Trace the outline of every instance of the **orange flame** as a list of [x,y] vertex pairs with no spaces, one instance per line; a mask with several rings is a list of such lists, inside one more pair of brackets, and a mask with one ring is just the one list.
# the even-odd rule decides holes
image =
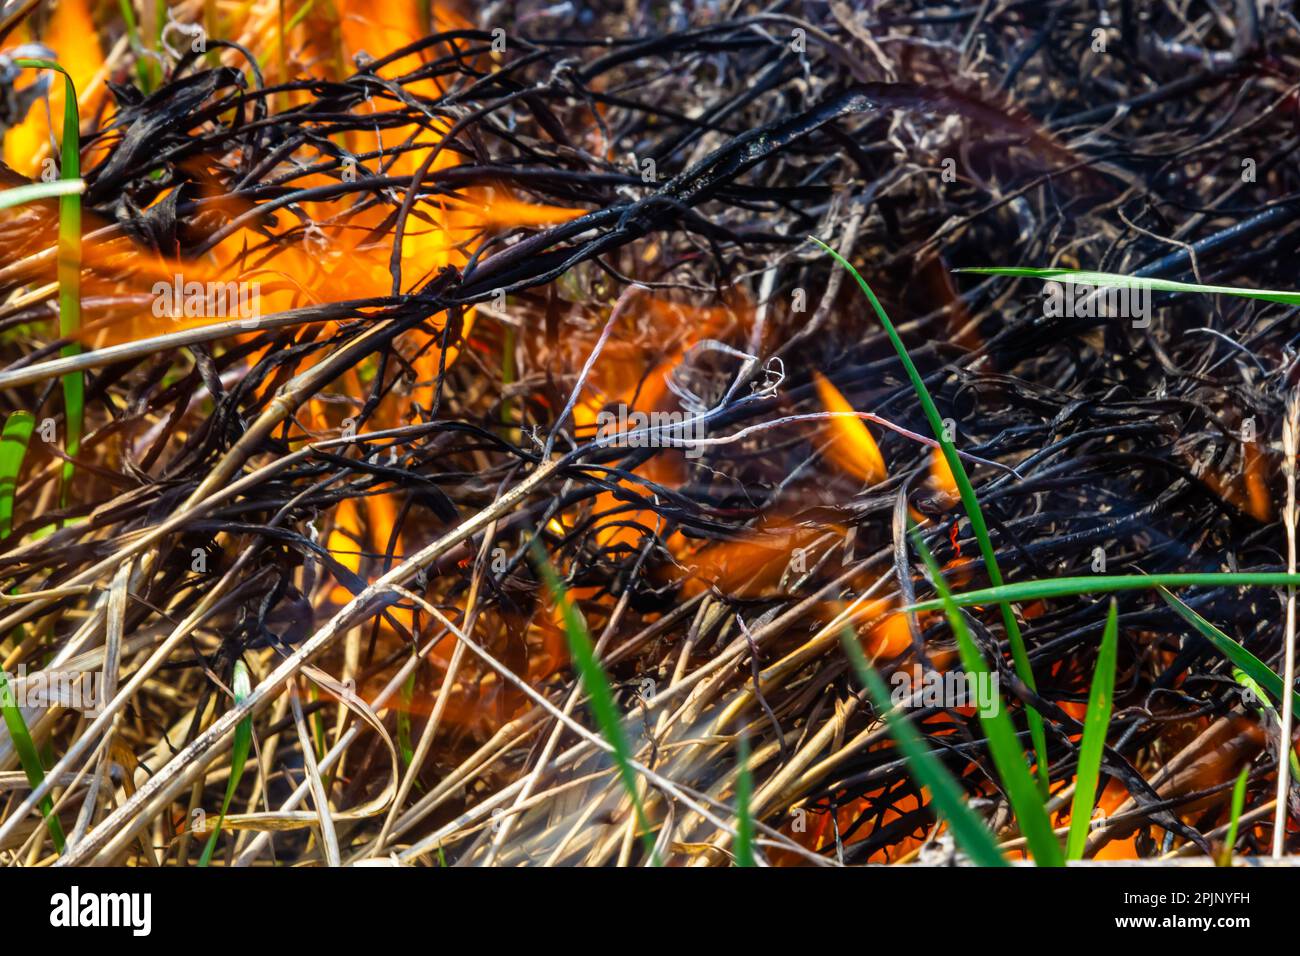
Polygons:
[[1266,476],[1266,461],[1253,442],[1244,442],[1241,473],[1234,477],[1205,469],[1200,476],[1200,480],[1219,497],[1249,514],[1262,523],[1266,523],[1272,519],[1272,500]]
[[[67,70],[77,91],[80,114],[83,118],[97,110],[105,92],[104,59],[94,24],[85,0],[59,0],[41,40],[56,52],[59,64]],[[62,77],[50,76],[48,112],[44,102],[33,103],[26,117],[4,134],[4,162],[18,173],[33,178],[43,173],[45,160],[52,157],[52,141],[62,137],[62,116],[64,105],[64,84]],[[5,50],[29,40],[28,28],[25,23],[15,33],[16,39]],[[34,82],[38,74],[34,71],[25,71]],[[52,140],[51,117],[54,121]]]
[[[838,468],[868,484],[876,484],[884,480],[888,475],[883,457],[874,439],[862,421],[855,417],[838,417],[831,419],[824,430],[832,440],[826,450],[826,458]],[[855,410],[829,380],[819,372],[814,372],[814,381],[820,400],[827,411],[834,413],[855,414]]]
[[932,450],[930,472],[931,486],[937,491],[945,495],[952,500],[957,500],[960,495],[959,489],[955,478],[942,449],[936,448]]

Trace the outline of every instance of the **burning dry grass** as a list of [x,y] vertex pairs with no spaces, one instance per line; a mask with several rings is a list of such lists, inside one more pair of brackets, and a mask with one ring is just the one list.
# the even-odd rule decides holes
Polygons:
[[[0,821],[0,850],[9,863],[194,865],[218,820],[241,726],[256,742],[217,837],[214,863],[724,864],[738,857],[739,741],[749,741],[755,860],[767,864],[899,862],[926,856],[943,830],[838,646],[847,626],[884,676],[961,666],[942,615],[900,611],[932,591],[907,544],[916,523],[957,591],[986,583],[956,484],[882,330],[806,236],[812,232],[868,267],[971,470],[1009,580],[1108,572],[1284,570],[1282,408],[1296,371],[1291,309],[1238,300],[1157,298],[1150,323],[1046,314],[1030,285],[950,274],[951,266],[1033,262],[1288,288],[1297,235],[1290,147],[1298,26],[1280,14],[1270,29],[1210,12],[1106,20],[1098,52],[1092,16],[1063,3],[982,5],[944,16],[898,4],[881,20],[836,1],[814,22],[758,6],[735,17],[520,3],[512,14],[409,3],[182,2],[165,7],[59,0],[5,20],[9,53],[57,57],[78,89],[84,177],[80,327],[58,339],[57,208],[51,200],[0,211],[0,396],[36,426],[12,489],[13,529],[0,552],[3,669],[97,675],[103,709],[30,704],[21,710],[47,771],[36,792],[14,783]],[[1226,832],[1228,791],[1242,766],[1253,768],[1238,851],[1265,850],[1279,724],[1218,653],[1150,592],[1122,593],[1116,701],[1090,853],[1100,858],[1202,853]],[[1064,829],[1104,610],[1086,595],[1018,606],[1037,689],[1016,679],[995,609],[973,608],[968,620],[1018,716],[1029,706],[1046,717],[1052,825]],[[916,699],[913,720],[1011,855],[1021,842],[972,705]],[[62,85],[5,72],[5,186],[53,171]],[[1283,660],[1282,606],[1269,590],[1214,587],[1184,594],[1189,604],[1271,665]],[[590,711],[562,602],[572,601],[620,708],[631,786]],[[85,377],[85,430],[66,489],[62,376]],[[35,806],[47,795],[68,842],[61,855]],[[535,543],[563,578],[564,598],[540,585]],[[233,693],[236,661],[251,672],[247,693]],[[1198,46],[1206,64],[1187,75],[1183,57]]]

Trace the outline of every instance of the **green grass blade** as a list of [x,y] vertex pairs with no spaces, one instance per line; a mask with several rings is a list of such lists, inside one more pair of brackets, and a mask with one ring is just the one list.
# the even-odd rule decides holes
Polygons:
[[906,717],[894,714],[890,693],[883,681],[867,661],[852,631],[846,627],[841,632],[841,641],[860,682],[867,690],[879,712],[885,715],[886,726],[902,753],[915,780],[929,791],[931,804],[937,815],[945,819],[956,844],[979,866],[1008,866],[1008,862],[999,849],[993,835],[981,819],[966,803],[962,789],[954,777],[927,746],[924,740]]
[[1218,865],[1225,867],[1231,866],[1234,848],[1238,837],[1240,818],[1243,811],[1249,774],[1249,765],[1242,769],[1235,782],[1231,800],[1229,827],[1222,853],[1218,861]]
[[418,669],[413,668],[409,677],[403,683],[400,694],[401,705],[397,715],[398,745],[404,766],[409,766],[413,758],[411,708],[413,701]]
[[[1233,679],[1252,696],[1255,708],[1268,716],[1268,718],[1280,727],[1281,719],[1269,696],[1262,686],[1243,671],[1240,667],[1234,666],[1232,672]],[[1300,760],[1292,749],[1289,754],[1289,761],[1292,777],[1296,782],[1300,784]],[[1252,701],[1247,699],[1248,707]]]
[[[1004,583],[978,498],[953,441],[948,435],[936,405],[895,328],[870,286],[849,261],[817,237],[809,237],[852,275],[872,306],[902,363],[959,490],[963,506],[979,546],[988,577],[995,587]],[[1031,689],[1036,689],[1036,684],[1020,628],[1010,602],[1001,602],[1000,609],[1017,676]],[[1027,720],[1036,761],[1040,793],[1045,797],[1050,783],[1046,754],[1046,740],[1042,717],[1033,707],[1026,707]]]
[[285,31],[290,32],[298,26],[312,10],[315,0],[308,0],[297,9],[285,26]]
[[754,827],[751,812],[752,784],[752,776],[749,764],[750,750],[747,737],[742,735],[739,742],[739,768],[736,792],[736,815],[735,862],[738,867],[754,867],[753,840]]
[[9,415],[0,434],[0,539],[7,538],[11,532],[15,503],[15,494],[19,475],[35,426],[35,418],[27,411],[16,411]]
[[[312,716],[313,739],[316,747],[316,756],[318,764],[324,762],[326,752],[325,743],[327,733],[322,710],[316,710]],[[308,686],[308,700],[314,703],[321,699],[319,689],[314,683]]]
[[654,841],[637,787],[636,775],[630,763],[631,753],[624,734],[620,715],[605,673],[595,657],[594,649],[587,632],[585,623],[568,597],[566,589],[535,540],[533,546],[534,562],[550,593],[561,609],[570,651],[589,699],[591,708],[602,734],[610,745],[621,782],[633,805],[637,823],[647,857],[657,866],[659,861]]
[[[1284,688],[1282,678],[1260,659],[1167,590],[1159,588],[1160,595],[1171,608],[1200,633],[1234,665],[1242,671],[1276,701],[1281,701]],[[1293,710],[1300,712],[1300,696],[1292,690]]]
[[[1140,575],[1102,575],[1039,579],[957,593],[951,597],[959,607],[989,604],[1001,601],[1021,602],[1062,597],[1154,588],[1198,586],[1215,587],[1233,587],[1256,586],[1279,587],[1300,585],[1300,575],[1281,572],[1205,572]],[[941,610],[943,605],[942,599],[929,599],[903,608],[903,612],[920,612]]]
[[[11,532],[17,481],[35,424],[33,416],[25,411],[16,411],[7,418],[0,436],[0,539],[7,538]],[[0,669],[0,712],[30,786],[37,787],[44,781],[43,764],[12,690],[6,673]],[[53,814],[53,801],[48,797],[40,805],[56,849],[62,854],[65,846],[64,835],[58,820]]]
[[[998,700],[997,705],[990,713],[986,707],[979,708],[979,719],[1000,778],[1030,852],[1038,866],[1063,866],[1064,858],[1044,805],[1042,796],[1029,772],[1014,726],[1002,701]],[[991,681],[990,672],[948,587],[936,562],[918,533],[912,531],[914,546],[923,559],[944,606],[944,610],[956,640],[965,672],[982,681]]]
[[[82,253],[80,190],[65,192],[59,198],[59,226],[57,260],[57,273],[59,288],[59,329],[61,337],[75,340],[81,329],[81,303],[80,288]],[[55,62],[41,59],[17,59],[15,65],[26,68],[51,69],[63,75],[65,82],[64,111],[62,130],[60,178],[65,182],[80,181],[79,115],[76,90],[71,76]],[[71,372],[62,377],[66,421],[65,452],[69,458],[75,458],[79,452],[84,420],[84,380],[82,372]],[[62,476],[61,505],[66,507],[74,465],[65,461]],[[65,357],[80,354],[80,345],[74,341],[62,348],[61,355]]]
[[[252,741],[252,715],[239,722],[236,728],[232,749],[230,772],[218,819],[210,834],[204,850],[198,863],[198,867],[207,867],[211,860],[222,825],[241,780]],[[243,661],[236,661],[232,681],[235,704],[242,702],[251,691],[249,674]]]
[[119,7],[123,17],[129,44],[135,56],[135,68],[142,92],[149,94],[157,85],[153,75],[160,70],[159,65],[145,55],[144,47],[132,6],[131,0],[119,0]]
[[78,179],[63,179],[48,183],[44,182],[34,183],[0,191],[0,210],[39,200],[64,196],[68,194],[79,194],[84,192],[85,186],[84,180]]
[[[16,753],[29,783],[34,789],[44,782],[44,769],[38,752],[14,695],[6,672],[0,669],[0,711]],[[39,805],[56,850],[62,855],[65,848],[65,837],[58,819],[53,813],[53,801],[48,795]]]
[[1118,636],[1118,603],[1112,598],[1110,603],[1084,720],[1066,850],[1066,860],[1081,860],[1085,849],[1094,801],[1097,795],[1101,761],[1113,708]]
[[1131,288],[1144,288],[1153,291],[1175,293],[1220,294],[1300,306],[1300,292],[1273,290],[1258,290],[1181,282],[1163,279],[1135,277],[1112,273],[1055,268],[979,267],[953,270],[964,273],[1040,279],[1046,281],[1061,281],[1098,287]]

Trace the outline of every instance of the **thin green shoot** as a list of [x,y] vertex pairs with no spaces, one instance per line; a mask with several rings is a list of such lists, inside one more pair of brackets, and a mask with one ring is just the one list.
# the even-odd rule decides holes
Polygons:
[[[251,714],[236,725],[232,749],[230,772],[217,823],[212,829],[204,850],[198,863],[198,867],[207,867],[211,861],[223,823],[242,777],[252,741],[252,718]],[[246,666],[242,660],[235,663],[232,680],[232,689],[236,706],[245,699],[251,691],[250,677]]]
[[[1101,575],[1039,579],[957,593],[953,595],[954,602],[961,607],[984,605],[1002,601],[1022,602],[1072,596],[1158,588],[1201,586],[1212,587],[1238,587],[1253,586],[1280,587],[1300,584],[1300,575],[1281,572],[1201,572],[1139,575]],[[941,610],[941,599],[929,599],[903,608],[903,612],[920,612]]]
[[612,751],[612,755],[623,787],[632,802],[645,853],[655,866],[659,864],[658,855],[638,789],[636,775],[631,763],[631,754],[608,680],[598,661],[584,621],[568,597],[567,591],[536,540],[532,543],[534,563],[554,601],[560,607],[570,651],[589,699],[592,711],[601,732]]
[[[1161,587],[1159,594],[1172,609],[1203,636],[1236,667],[1242,671],[1276,701],[1281,701],[1284,687],[1282,678],[1260,659],[1167,590]],[[1292,690],[1293,709],[1300,710],[1300,696]]]
[[[59,289],[59,337],[72,340],[60,350],[63,357],[75,356],[82,350],[76,340],[81,331],[81,299],[80,294],[82,251],[80,190],[71,190],[59,196],[59,225],[57,255],[57,274]],[[53,70],[63,75],[65,81],[64,112],[62,130],[60,178],[66,182],[80,181],[79,113],[76,89],[71,76],[56,62],[40,59],[16,59],[15,65],[25,68]],[[62,377],[65,411],[65,454],[74,460],[79,452],[84,420],[84,381],[82,372],[70,372]],[[69,489],[74,469],[71,459],[63,464],[61,506],[66,507],[69,500]]]
[[1230,809],[1230,822],[1224,845],[1217,864],[1222,867],[1231,867],[1233,855],[1238,836],[1240,820],[1244,807],[1250,767],[1246,766],[1242,769],[1235,782],[1232,793]]
[[[1280,718],[1275,707],[1263,687],[1240,668],[1234,666],[1231,673],[1234,679],[1246,692],[1242,700],[1249,706],[1253,706],[1266,715],[1274,726],[1280,726]],[[1295,781],[1300,782],[1300,760],[1292,748],[1288,755],[1291,775]]]
[[161,78],[155,75],[160,71],[159,65],[146,55],[131,0],[119,0],[119,7],[123,17],[128,43],[135,58],[135,68],[142,92],[149,94],[158,84]]
[[34,415],[25,411],[15,411],[8,416],[0,434],[0,540],[8,537],[12,530],[17,482],[35,425]]
[[[33,415],[25,411],[16,411],[9,415],[0,434],[0,540],[8,537],[12,530],[17,482],[35,424]],[[0,668],[0,710],[18,758],[30,785],[35,788],[44,782],[44,768],[39,754],[5,672]],[[64,852],[65,840],[59,820],[53,814],[53,801],[48,797],[39,805],[58,853]]]
[[958,781],[938,759],[906,717],[895,713],[888,688],[875,670],[868,662],[852,630],[846,627],[841,630],[841,642],[860,683],[865,687],[879,713],[885,714],[886,726],[902,753],[915,780],[930,793],[930,806],[937,815],[946,821],[955,842],[976,865],[990,867],[1009,866],[1008,862],[1001,852],[991,831],[967,803]]
[[[849,262],[831,247],[816,237],[809,237],[851,274],[867,297],[901,361],[958,488],[962,502],[978,544],[989,580],[996,587],[1004,583],[987,525],[975,491],[954,443],[924,382],[892,322],[867,282]],[[1017,676],[1031,689],[1037,688],[1021,630],[1010,602],[1000,602],[1000,609]],[[1026,715],[1035,757],[1040,794],[1046,798],[1050,782],[1046,750],[1046,737],[1042,717],[1033,707],[1026,707]]]
[[734,849],[736,865],[740,867],[754,867],[753,841],[754,827],[751,812],[752,784],[752,773],[749,765],[750,749],[747,736],[741,735],[739,742],[739,766],[736,791],[736,835]]
[[1098,793],[1100,767],[1113,709],[1118,637],[1118,603],[1111,598],[1084,719],[1066,849],[1066,861],[1082,859],[1086,845],[1094,802]]
[[78,179],[68,180],[63,179],[52,182],[33,183],[0,191],[0,210],[39,200],[59,197],[70,194],[79,194],[84,192],[85,186],[84,180]]
[[403,765],[409,766],[413,758],[411,708],[413,702],[417,673],[417,669],[413,668],[410,675],[403,683],[400,694],[401,706],[398,711],[397,719],[398,743]]
[[1040,279],[1046,281],[1063,280],[1070,283],[1100,287],[1133,288],[1172,293],[1220,294],[1292,305],[1300,305],[1300,292],[1276,290],[1259,290],[1182,282],[1164,279],[1136,277],[1113,273],[1057,268],[979,267],[953,270],[962,273]]
[[[1030,774],[1014,727],[1003,701],[998,699],[992,709],[983,706],[978,710],[980,724],[986,736],[989,750],[1022,834],[1036,863],[1042,866],[1059,866],[1064,864],[1064,857],[1044,805],[1043,799]],[[954,601],[938,565],[919,534],[913,528],[912,537],[914,546],[924,561],[954,635],[965,672],[976,677],[979,686],[989,686],[991,674],[972,636],[964,617]]]

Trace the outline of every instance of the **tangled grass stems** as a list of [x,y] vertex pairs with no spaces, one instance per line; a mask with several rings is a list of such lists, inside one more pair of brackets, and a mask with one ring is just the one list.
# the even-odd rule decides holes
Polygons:
[[[238,722],[252,720],[266,760],[248,799],[253,821],[292,812],[297,829],[240,840],[240,864],[373,859],[391,849],[405,862],[614,864],[647,861],[641,820],[600,810],[629,803],[606,738],[568,717],[586,689],[527,543],[539,530],[572,604],[602,634],[599,659],[664,864],[722,865],[744,848],[739,791],[749,792],[755,862],[828,864],[911,860],[939,807],[912,801],[917,786],[838,655],[834,603],[849,598],[857,635],[884,681],[952,650],[939,610],[892,618],[917,602],[905,528],[913,511],[953,590],[979,569],[960,510],[925,467],[937,465],[913,391],[893,380],[894,342],[839,294],[841,270],[797,238],[815,230],[851,261],[868,261],[935,406],[962,419],[961,461],[984,466],[978,501],[1008,578],[1080,578],[1095,548],[1123,575],[1272,565],[1275,397],[1288,376],[1286,301],[1168,296],[1149,330],[1054,318],[990,277],[948,271],[998,254],[1040,261],[1096,261],[1117,272],[1285,288],[1297,237],[1294,171],[1266,162],[1249,190],[1190,166],[1292,138],[1273,76],[1244,84],[1213,152],[1196,139],[1228,80],[1258,67],[1248,55],[1222,75],[1165,85],[1116,56],[1073,74],[1083,27],[1058,4],[991,6],[974,22],[940,23],[905,1],[878,58],[836,9],[687,11],[688,29],[666,31],[655,7],[624,13],[525,2],[507,51],[493,51],[485,23],[456,24],[407,48],[313,49],[323,6],[256,0],[272,40],[179,55],[101,8],[96,21],[117,39],[100,108],[85,110],[82,354],[58,358],[70,338],[42,333],[59,290],[53,202],[14,208],[0,225],[4,411],[44,408],[70,373],[84,381],[84,429],[71,496],[60,485],[63,456],[33,440],[4,543],[6,664],[96,668],[119,633],[124,687],[109,706],[142,722],[43,711],[31,733],[56,756],[51,779],[91,773],[104,738],[154,772],[124,805],[86,799],[72,862],[187,862],[166,838],[192,807],[219,807]],[[1124,671],[1105,770],[1134,800],[1101,835],[1136,829],[1135,855],[1158,856],[1157,828],[1196,848],[1219,829],[1230,778],[1172,794],[1161,780],[1162,760],[1192,760],[1167,728],[1203,718],[1224,732],[1273,719],[1180,617],[1147,588],[1118,592]],[[1084,698],[1105,635],[1098,601],[1081,592],[1016,605],[1039,687],[1017,697],[1045,715]],[[205,281],[214,262],[223,281],[263,280],[271,314],[180,330],[147,322],[150,265]],[[1208,583],[1183,599],[1272,670],[1279,650],[1266,590]],[[826,453],[827,415],[814,371],[873,414],[888,474],[865,486]],[[988,737],[965,711],[936,705],[910,725],[946,764],[991,772]],[[687,456],[657,428],[593,439],[591,415],[615,406],[703,413],[710,435]],[[288,687],[307,664],[389,692],[378,730],[314,691],[292,707]],[[386,728],[394,728],[403,787],[378,820],[338,818],[339,854],[302,831],[387,793]],[[213,736],[196,720],[241,657],[275,679],[221,714]],[[50,840],[21,796],[0,825],[11,859],[43,852]],[[399,580],[476,642],[453,675],[435,648],[435,612],[387,587]],[[309,765],[320,771],[258,817],[268,784]],[[1047,755],[1057,775],[1080,764],[1076,740],[1056,732]],[[807,54],[793,59],[772,23],[810,28]],[[457,217],[445,260],[421,261],[451,209]],[[940,185],[926,156],[962,155],[959,181]],[[1143,31],[1155,46],[1185,27],[1154,10]],[[987,650],[1010,632],[974,613],[966,621]],[[1006,85],[999,95],[951,82],[968,67]],[[1270,64],[1295,65],[1287,28],[1270,33]],[[1025,29],[1038,29],[1044,55],[1011,64]],[[578,371],[596,333],[612,322],[608,347],[589,371]],[[1206,35],[1217,63],[1233,26],[1229,12]],[[1252,807],[1241,814],[1241,850],[1260,850]],[[645,291],[615,323],[608,306],[632,285]],[[328,277],[382,259],[365,281],[331,284]],[[1247,446],[1232,435],[1250,415],[1266,439]],[[205,4],[211,40],[230,23],[225,10]],[[748,762],[736,766],[737,733],[753,742]],[[792,811],[808,813],[809,832],[791,832]],[[1004,149],[955,152],[976,139]]]

